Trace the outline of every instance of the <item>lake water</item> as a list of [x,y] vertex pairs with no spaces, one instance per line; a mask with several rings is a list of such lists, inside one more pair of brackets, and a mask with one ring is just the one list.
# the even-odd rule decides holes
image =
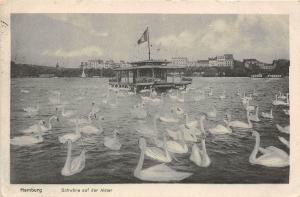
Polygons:
[[[57,137],[74,130],[75,126],[71,124],[63,117],[59,116],[60,122],[53,122],[53,128],[51,133],[45,134],[43,142],[32,146],[19,146],[11,145],[11,183],[34,183],[38,184],[79,183],[146,183],[134,177],[133,173],[139,158],[140,152],[137,140],[142,136],[135,131],[138,121],[131,116],[130,109],[141,100],[139,95],[126,96],[118,98],[118,106],[114,108],[102,103],[103,95],[108,92],[108,79],[94,78],[24,78],[11,80],[11,138],[22,135],[21,130],[25,129],[41,120],[47,120],[52,114],[57,114],[53,105],[49,103],[49,97],[56,91],[61,91],[61,100],[68,102],[65,109],[76,110],[79,116],[86,116],[91,109],[91,103],[95,102],[100,109],[99,115],[105,116],[101,124],[105,132],[99,135],[83,135],[83,141],[87,150],[86,155],[86,165],[83,171],[70,177],[65,177],[60,174],[65,162],[67,153],[67,144],[60,144]],[[176,155],[177,160],[167,164],[171,168],[182,171],[193,172],[192,176],[182,181],[182,183],[289,183],[289,167],[279,168],[272,168],[256,165],[251,165],[248,160],[249,156],[254,148],[255,140],[251,133],[234,130],[232,134],[221,136],[208,135],[206,139],[207,152],[212,162],[210,166],[206,168],[198,167],[189,160],[191,145],[189,143],[189,153],[181,155]],[[188,92],[185,96],[185,102],[179,104],[189,115],[190,119],[199,119],[200,115],[208,111],[212,104],[216,104],[218,112],[217,118],[213,120],[206,120],[204,123],[206,130],[222,122],[225,111],[231,111],[232,119],[246,121],[246,113],[240,98],[234,95],[238,88],[249,93],[255,88],[259,96],[254,98],[251,104],[259,106],[260,113],[271,109],[275,94],[279,91],[287,94],[289,86],[288,78],[280,79],[221,78],[194,78],[192,85],[195,89]],[[274,120],[263,119],[258,123],[253,123],[253,128],[261,134],[261,147],[275,146],[289,153],[288,149],[278,140],[278,136],[282,136],[289,140],[289,135],[279,133],[275,125],[279,124],[283,126],[289,125],[289,118],[282,110],[287,108],[282,106],[273,106]],[[113,151],[103,146],[103,137],[111,134],[113,129],[117,127],[120,132],[121,151]],[[163,104],[157,105],[147,104],[146,107],[149,114],[164,113],[174,104],[170,99],[166,97]],[[213,96],[197,102],[193,99],[197,94],[197,88],[213,87]],[[26,117],[23,108],[30,106],[35,106],[39,102],[40,110],[38,115],[34,117]],[[76,142],[73,146],[73,156],[78,155],[82,149],[81,142]],[[169,124],[158,122],[158,129],[162,131],[167,127],[176,128],[178,124]],[[159,163],[146,157],[143,169]],[[222,101],[218,98],[225,89],[227,98]],[[27,94],[21,93],[21,89],[31,91]],[[151,123],[151,116],[144,121]]]

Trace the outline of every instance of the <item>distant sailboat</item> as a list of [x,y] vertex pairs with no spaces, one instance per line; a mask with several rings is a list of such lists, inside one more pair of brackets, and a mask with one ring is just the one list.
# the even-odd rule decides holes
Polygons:
[[81,78],[86,78],[86,75],[84,71],[84,66],[83,68]]

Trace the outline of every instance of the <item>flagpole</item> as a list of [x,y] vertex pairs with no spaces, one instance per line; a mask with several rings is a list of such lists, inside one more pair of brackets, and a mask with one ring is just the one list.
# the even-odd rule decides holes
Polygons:
[[147,27],[147,32],[148,32],[147,36],[148,44],[148,48],[149,60],[151,60],[150,51],[150,39],[149,41],[150,37],[149,34],[150,34],[148,26]]

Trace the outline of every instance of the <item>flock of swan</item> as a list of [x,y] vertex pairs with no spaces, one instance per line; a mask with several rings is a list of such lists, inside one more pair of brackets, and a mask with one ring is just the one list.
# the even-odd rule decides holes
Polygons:
[[[228,135],[234,132],[250,132],[255,138],[255,144],[252,153],[249,153],[249,163],[257,165],[261,165],[269,167],[284,167],[289,166],[289,154],[275,146],[271,146],[263,148],[260,143],[260,135],[257,131],[253,129],[253,122],[267,121],[274,118],[272,108],[267,112],[258,112],[259,106],[250,105],[252,101],[259,96],[255,89],[249,95],[243,94],[240,88],[236,91],[235,95],[240,98],[247,118],[247,122],[239,120],[232,120],[231,114],[227,112],[223,114],[219,112],[216,105],[211,105],[211,109],[203,114],[196,120],[191,119],[186,111],[178,105],[185,102],[187,92],[191,91],[195,91],[197,95],[193,98],[196,102],[214,95],[212,88],[201,89],[197,89],[190,87],[183,89],[171,90],[165,93],[158,94],[154,89],[144,89],[140,95],[135,92],[131,92],[127,89],[122,89],[115,87],[110,87],[108,93],[103,94],[102,103],[113,108],[118,107],[120,103],[118,98],[134,95],[140,96],[140,101],[133,106],[130,111],[131,117],[138,120],[138,126],[136,126],[135,131],[138,135],[138,142],[140,151],[140,155],[137,166],[134,170],[133,175],[140,180],[158,182],[179,181],[192,176],[192,172],[178,171],[166,165],[173,161],[177,161],[176,154],[189,154],[189,160],[199,167],[209,167],[212,161],[206,148],[206,137],[208,134],[213,135]],[[87,151],[82,139],[82,135],[100,135],[104,130],[100,124],[95,124],[95,122],[101,122],[106,117],[100,116],[101,111],[99,107],[93,102],[89,111],[85,118],[80,118],[75,111],[65,109],[69,102],[61,100],[61,93],[54,90],[49,98],[49,103],[53,105],[55,109],[55,113],[49,118],[47,124],[45,120],[40,120],[35,124],[21,131],[25,135],[13,137],[10,141],[11,144],[17,146],[31,146],[36,144],[43,143],[43,135],[48,132],[51,132],[53,121],[58,121],[62,118],[75,126],[74,130],[58,137],[59,142],[67,145],[67,155],[65,163],[61,171],[62,176],[70,176],[79,173],[85,168],[86,156]],[[104,136],[104,146],[111,150],[116,151],[120,150],[122,146],[119,137],[120,133],[116,126],[112,131],[112,135]],[[289,116],[289,94],[282,94],[280,91],[272,102],[272,106],[286,106],[283,110],[284,114]],[[167,112],[161,113],[152,113],[145,107],[148,105],[159,108],[164,105],[166,97],[175,103]],[[30,117],[38,116],[39,112],[39,104],[35,107],[27,107],[23,109],[25,116]],[[218,124],[206,129],[205,122],[223,115],[223,124]],[[80,142],[83,148],[78,156],[72,156],[72,144],[77,141]],[[143,170],[143,165],[145,157],[154,160],[160,163]],[[276,124],[277,129],[285,135],[289,133],[289,126],[283,126]],[[162,130],[158,128],[157,123],[169,125],[177,125],[176,129],[167,128]],[[279,141],[289,148],[289,142],[282,136],[278,136]],[[226,90],[221,93],[223,94],[216,96],[221,100],[227,99]],[[145,120],[150,117],[152,120],[152,124],[145,124]],[[22,93],[27,94],[29,90],[21,90]]]

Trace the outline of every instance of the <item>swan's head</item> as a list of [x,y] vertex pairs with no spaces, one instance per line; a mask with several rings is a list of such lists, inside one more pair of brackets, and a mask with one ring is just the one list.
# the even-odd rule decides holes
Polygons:
[[146,147],[146,140],[144,138],[140,138],[139,141],[139,146],[141,150],[145,149]]
[[253,130],[252,132],[252,136],[256,136],[260,134],[257,132],[257,131]]
[[41,125],[45,125],[47,123],[43,120],[40,120],[39,123]]
[[52,118],[56,120],[58,122],[59,122],[59,118],[56,116],[52,116]]

